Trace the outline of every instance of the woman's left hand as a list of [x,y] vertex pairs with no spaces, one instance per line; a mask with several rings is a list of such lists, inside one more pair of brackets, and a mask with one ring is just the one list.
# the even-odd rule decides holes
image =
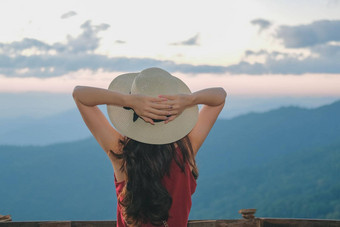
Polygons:
[[177,117],[188,107],[192,105],[191,95],[185,94],[180,94],[176,95],[160,95],[159,98],[164,98],[167,100],[160,102],[163,104],[170,105],[168,106],[168,110],[170,117],[164,122],[167,123],[173,120]]
[[140,117],[146,122],[151,123],[149,124],[154,124],[154,120],[162,120],[166,121],[168,119],[169,111],[167,110],[168,106],[167,104],[161,103],[167,100],[163,98],[156,98],[148,96],[142,95],[137,95],[129,95],[130,101],[130,107],[134,110],[136,114]]

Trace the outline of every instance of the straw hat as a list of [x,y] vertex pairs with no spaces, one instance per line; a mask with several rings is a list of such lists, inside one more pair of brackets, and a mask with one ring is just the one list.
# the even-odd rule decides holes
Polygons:
[[[107,105],[108,114],[111,121],[115,128],[123,135],[140,142],[151,144],[166,144],[174,142],[186,136],[193,128],[198,118],[198,107],[195,105],[184,110],[178,117],[166,124],[163,122],[155,122],[155,125],[145,122],[142,118],[137,117],[132,109],[111,105]],[[119,75],[111,83],[107,89],[126,94],[141,94],[156,97],[159,95],[191,94],[190,90],[183,81],[173,76],[169,73],[159,68],[149,68],[137,73],[130,73]]]

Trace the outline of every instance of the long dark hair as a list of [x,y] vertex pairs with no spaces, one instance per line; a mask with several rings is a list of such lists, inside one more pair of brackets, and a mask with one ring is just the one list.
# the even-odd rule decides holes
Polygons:
[[[154,145],[143,143],[127,138],[119,142],[123,145],[123,152],[119,154],[110,151],[115,157],[122,160],[121,171],[125,172],[127,177],[124,188],[118,199],[118,201],[122,207],[123,215],[127,224],[139,226],[144,223],[150,223],[154,225],[162,225],[164,221],[168,220],[170,207],[172,203],[172,199],[168,192],[161,182],[163,177],[170,174],[170,165],[173,159],[181,170],[185,171],[185,164],[188,162],[192,168],[192,172],[197,179],[198,172],[194,158],[193,150],[190,141],[187,136],[180,140],[170,144],[158,145]],[[179,148],[181,155],[177,154],[175,143]]]

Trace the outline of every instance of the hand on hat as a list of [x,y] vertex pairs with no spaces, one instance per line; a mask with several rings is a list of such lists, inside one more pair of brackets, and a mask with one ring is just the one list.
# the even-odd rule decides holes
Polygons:
[[166,121],[170,118],[166,117],[169,115],[169,105],[164,102],[169,101],[165,98],[160,98],[162,97],[157,98],[143,95],[133,94],[135,95],[130,95],[131,99],[131,108],[146,122],[150,123],[154,125],[154,123],[153,119],[156,120],[162,120]]
[[167,105],[168,113],[170,116],[166,121],[165,119],[165,123],[167,123],[173,120],[181,114],[187,107],[191,106],[192,103],[191,96],[187,94],[180,94],[176,95],[160,95],[159,98],[163,98],[164,100],[160,103]]

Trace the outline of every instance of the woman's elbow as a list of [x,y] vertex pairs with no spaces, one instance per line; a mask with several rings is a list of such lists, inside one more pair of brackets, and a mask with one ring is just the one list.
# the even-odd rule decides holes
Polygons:
[[227,98],[227,93],[224,88],[220,87],[219,86],[219,91],[221,100],[221,104],[224,104],[225,102],[226,96]]
[[224,99],[227,97],[227,93],[224,88],[221,88],[223,93]]
[[78,85],[76,86],[75,86],[73,90],[72,95],[74,99],[78,99],[77,98],[79,94],[79,91],[81,88],[82,87]]

